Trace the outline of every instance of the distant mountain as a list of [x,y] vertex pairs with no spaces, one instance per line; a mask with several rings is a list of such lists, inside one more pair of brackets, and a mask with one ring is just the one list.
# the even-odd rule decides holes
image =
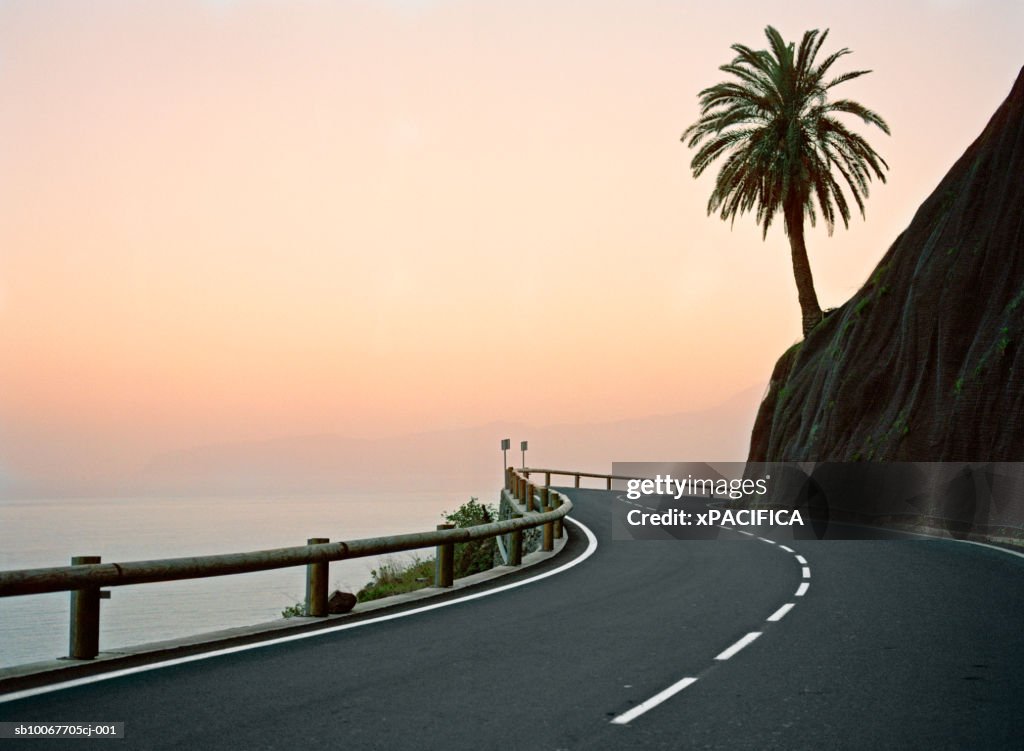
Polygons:
[[193,448],[160,455],[126,484],[125,493],[208,494],[319,492],[354,490],[431,488],[436,490],[497,489],[502,481],[500,439],[508,437],[513,441],[508,463],[520,465],[519,440],[528,439],[527,465],[608,472],[613,461],[742,461],[750,426],[763,389],[750,387],[719,406],[699,411],[602,423],[540,426],[503,422],[462,429],[428,432],[376,440],[363,440],[330,435],[311,436]]
[[749,453],[750,461],[948,461],[991,462],[1024,460],[1024,70],[984,130],[935,189],[859,291],[779,359],[753,430]]

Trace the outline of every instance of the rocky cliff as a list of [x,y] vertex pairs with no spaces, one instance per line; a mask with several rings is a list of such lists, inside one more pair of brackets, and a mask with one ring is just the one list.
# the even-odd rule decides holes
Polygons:
[[1010,93],[983,131],[918,210],[910,225],[896,240],[863,287],[778,361],[752,431],[749,461],[920,461],[981,462],[1024,461],[1024,187],[1024,69]]

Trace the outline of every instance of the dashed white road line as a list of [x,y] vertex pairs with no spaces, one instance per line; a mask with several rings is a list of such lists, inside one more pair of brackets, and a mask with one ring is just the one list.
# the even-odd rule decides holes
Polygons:
[[654,696],[611,720],[612,724],[624,725],[662,703],[677,693],[696,682],[698,679],[694,677],[687,677],[678,681]]
[[[697,677],[685,677],[650,698],[610,720],[612,724],[625,725],[654,708],[697,681]],[[763,537],[757,537],[760,541],[777,546],[784,551],[793,555],[802,568],[802,581],[795,593],[795,597],[803,597],[809,588],[810,568],[806,559],[787,546]],[[714,657],[716,661],[726,661],[761,636],[763,632],[758,631],[749,633]],[[783,605],[765,620],[768,622],[778,622],[796,605],[792,601]],[[753,533],[721,525],[717,525],[721,528],[751,537],[755,537]]]
[[779,621],[794,607],[794,603],[786,603],[770,616],[766,620],[769,622],[775,622]]
[[715,657],[715,660],[722,661],[727,660],[761,636],[762,632],[750,632],[742,638]]

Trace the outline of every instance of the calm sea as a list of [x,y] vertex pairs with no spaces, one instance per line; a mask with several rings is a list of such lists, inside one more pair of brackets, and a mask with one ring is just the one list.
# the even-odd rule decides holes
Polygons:
[[[497,489],[485,492],[406,492],[256,499],[210,498],[96,500],[92,499],[0,501],[0,570],[67,565],[73,555],[100,555],[105,563],[245,551],[305,544],[310,536],[344,540],[434,529],[444,511],[451,511],[474,495],[485,503],[494,503]],[[306,569],[299,567],[233,576],[112,588],[112,598],[101,602],[101,651],[115,651],[120,647],[278,619],[283,609],[304,599]],[[69,594],[65,593],[0,598],[0,668],[67,654]],[[331,563],[330,586],[355,592],[368,581],[378,559],[370,558]]]

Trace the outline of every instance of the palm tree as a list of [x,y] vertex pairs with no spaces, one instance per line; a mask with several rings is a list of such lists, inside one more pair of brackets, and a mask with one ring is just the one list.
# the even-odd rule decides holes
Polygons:
[[835,173],[841,176],[864,217],[864,203],[872,175],[885,182],[883,170],[889,166],[861,136],[849,130],[834,116],[843,113],[854,115],[890,134],[889,127],[880,116],[850,99],[827,100],[830,89],[871,71],[859,70],[826,79],[827,72],[838,59],[850,52],[845,47],[815,65],[815,58],[829,32],[806,31],[798,49],[784,41],[778,31],[769,25],[765,31],[771,49],[755,51],[741,44],[731,45],[736,59],[719,69],[737,78],[700,91],[701,117],[685,131],[681,139],[692,148],[703,142],[690,164],[696,178],[718,158],[727,154],[708,203],[708,214],[718,210],[722,219],[734,221],[737,214],[754,211],[765,236],[777,211],[781,211],[789,241],[805,336],[822,318],[804,242],[804,215],[809,216],[812,227],[816,220],[815,200],[831,236],[837,214],[848,228],[850,207]]

